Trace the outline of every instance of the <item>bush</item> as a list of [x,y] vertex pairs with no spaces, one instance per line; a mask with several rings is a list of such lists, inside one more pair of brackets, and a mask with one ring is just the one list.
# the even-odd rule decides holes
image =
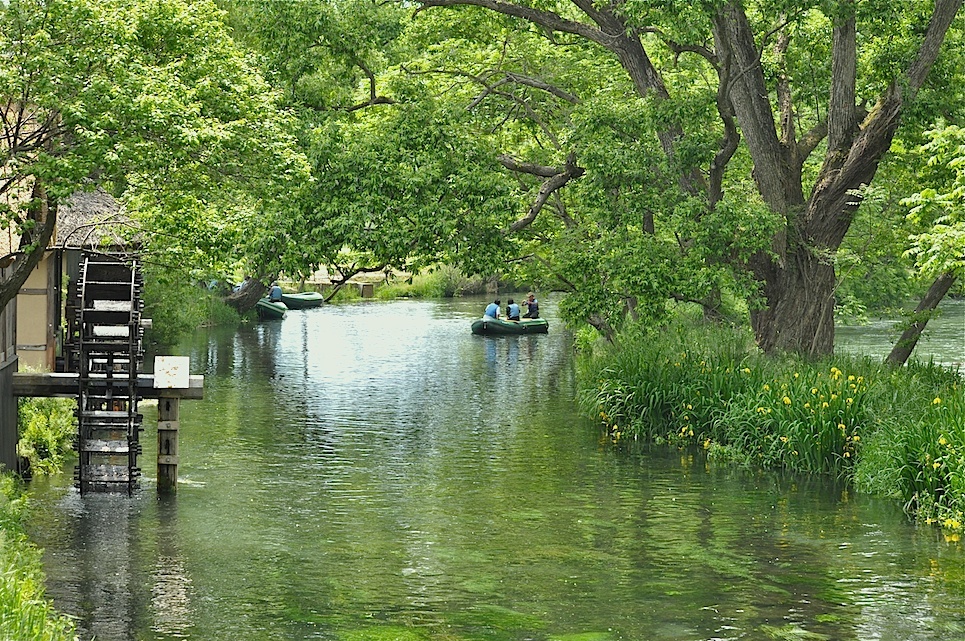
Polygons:
[[153,320],[149,336],[153,342],[163,345],[172,345],[201,326],[233,326],[239,324],[241,319],[237,312],[223,301],[223,295],[227,294],[227,285],[220,289],[216,286],[212,288],[202,287],[197,281],[183,274],[146,268],[143,298],[144,302],[144,316]]
[[727,328],[691,325],[673,330],[624,336],[618,344],[599,355],[581,360],[581,404],[588,413],[599,419],[614,441],[629,438],[684,447],[704,447],[711,457],[852,480],[858,489],[901,499],[909,513],[926,522],[936,522],[951,530],[963,530],[965,507],[965,411],[961,376],[935,365],[915,365],[895,371],[867,359],[843,356],[812,363],[795,358],[769,359],[758,353],[747,333]]
[[56,398],[20,398],[18,418],[18,454],[28,459],[32,473],[41,475],[55,473],[61,470],[68,452],[72,449],[77,433],[77,423],[75,415],[76,401],[72,399]]
[[415,275],[405,280],[394,280],[377,288],[376,297],[385,300],[401,298],[450,298],[462,295],[485,293],[487,282],[480,276],[466,277],[456,268],[449,266],[440,266]]

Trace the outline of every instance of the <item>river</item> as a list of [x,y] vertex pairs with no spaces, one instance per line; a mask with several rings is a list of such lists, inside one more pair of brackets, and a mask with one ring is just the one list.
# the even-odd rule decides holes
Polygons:
[[831,482],[714,466],[682,453],[614,449],[577,410],[571,336],[562,331],[551,304],[543,304],[552,325],[548,335],[490,338],[470,335],[469,324],[483,309],[478,298],[447,301],[363,302],[289,313],[283,321],[259,323],[234,332],[202,331],[178,349],[205,378],[205,400],[182,403],[178,496],[158,499],[154,479],[156,411],[145,406],[144,483],[137,497],[77,496],[69,474],[32,482],[35,511],[29,533],[44,549],[49,594],[58,609],[76,617],[82,640],[113,641],[147,640],[518,641],[676,641],[720,639],[948,640],[965,638],[965,548],[933,528],[912,526],[894,502],[861,496]]

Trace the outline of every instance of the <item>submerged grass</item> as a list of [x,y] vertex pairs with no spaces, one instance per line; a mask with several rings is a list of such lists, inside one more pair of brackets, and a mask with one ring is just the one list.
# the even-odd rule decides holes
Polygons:
[[853,482],[858,490],[900,499],[910,514],[925,523],[937,523],[950,532],[965,531],[965,395],[961,376],[935,364],[918,364],[895,370],[868,359],[838,356],[818,361],[767,358],[760,354],[747,334],[733,328],[690,325],[662,331],[659,339],[647,334],[626,335],[617,345],[581,361],[581,403],[585,411],[599,419],[614,440],[631,439],[705,448],[712,458],[831,476]]

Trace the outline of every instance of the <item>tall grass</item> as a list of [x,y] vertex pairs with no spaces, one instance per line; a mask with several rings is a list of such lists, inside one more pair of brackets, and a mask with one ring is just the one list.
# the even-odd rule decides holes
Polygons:
[[448,266],[440,266],[430,270],[417,274],[406,280],[395,279],[388,283],[377,287],[375,293],[376,297],[383,300],[388,300],[400,298],[449,298],[461,295],[485,293],[486,289],[486,281],[478,276],[467,277],[455,268]]
[[618,345],[581,361],[581,403],[586,411],[599,419],[614,440],[631,439],[705,448],[711,458],[832,476],[853,481],[857,489],[902,500],[908,512],[925,522],[936,522],[950,530],[965,530],[965,406],[961,377],[931,363],[893,370],[870,360],[852,357],[836,357],[813,362],[795,358],[773,359],[761,356],[746,333],[729,328],[688,325],[661,332],[659,337],[649,334],[625,335]]
[[19,641],[56,641],[77,639],[72,621],[66,617],[57,614],[45,596],[40,550],[28,543],[23,530],[23,520],[26,507],[26,499],[17,483],[11,475],[3,473],[0,477],[0,639],[15,639]]

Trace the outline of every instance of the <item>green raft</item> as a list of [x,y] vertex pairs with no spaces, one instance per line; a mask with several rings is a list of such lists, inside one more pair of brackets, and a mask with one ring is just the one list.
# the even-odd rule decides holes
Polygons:
[[284,317],[288,309],[284,303],[278,302],[272,302],[265,298],[261,298],[256,304],[256,310],[260,319],[265,320],[278,320]]
[[323,295],[317,292],[310,292],[292,293],[282,293],[282,302],[286,305],[288,309],[301,309],[317,307],[321,305],[324,301]]
[[472,333],[479,335],[510,335],[544,333],[548,333],[548,322],[544,319],[523,319],[519,321],[514,321],[487,319],[479,319],[472,322]]

